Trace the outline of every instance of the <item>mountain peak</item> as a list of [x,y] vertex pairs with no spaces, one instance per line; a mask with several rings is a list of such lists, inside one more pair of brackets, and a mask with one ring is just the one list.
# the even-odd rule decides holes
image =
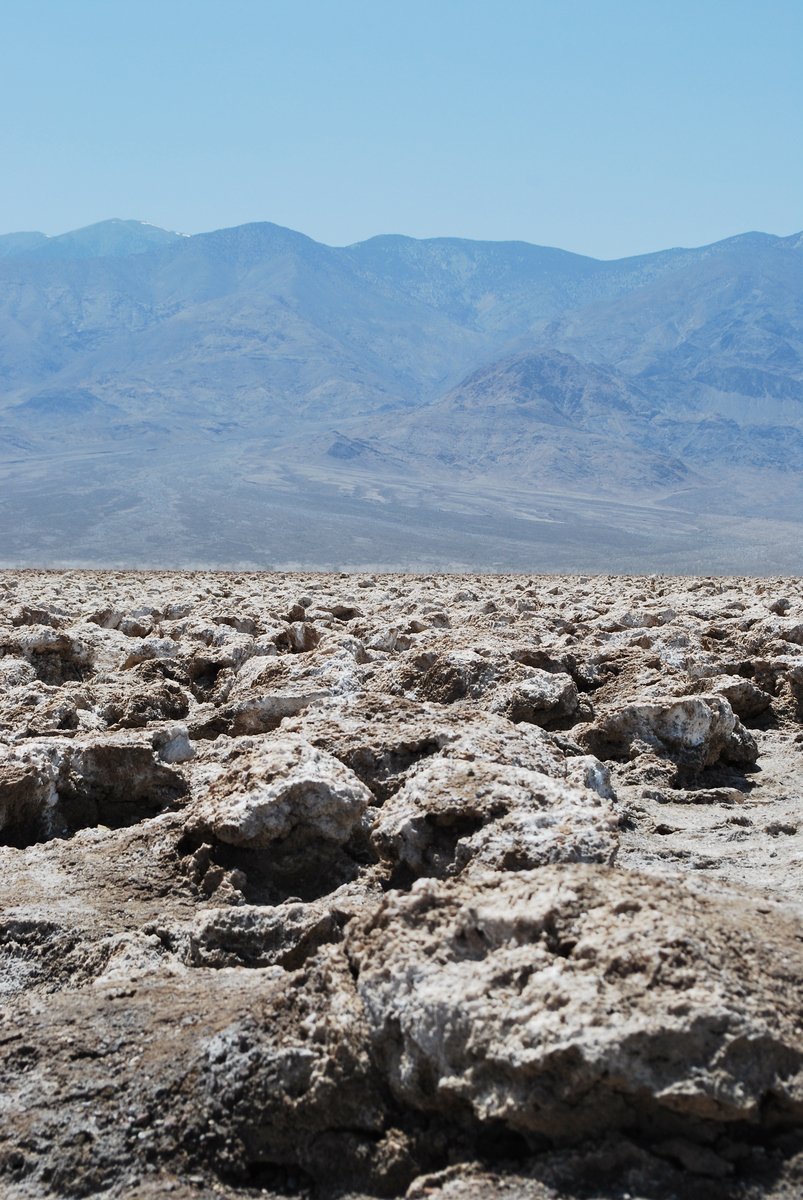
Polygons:
[[8,257],[21,255],[52,259],[121,257],[145,253],[172,244],[185,235],[162,229],[143,220],[112,218],[52,237],[39,233],[16,233],[0,237],[0,256]]
[[28,254],[48,242],[48,237],[42,232],[13,232],[0,236],[0,258],[11,257]]

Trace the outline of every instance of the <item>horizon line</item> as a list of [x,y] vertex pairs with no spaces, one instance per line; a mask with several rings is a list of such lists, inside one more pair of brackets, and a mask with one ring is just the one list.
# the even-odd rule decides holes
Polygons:
[[55,241],[110,225],[139,225],[183,239],[203,238],[216,234],[256,226],[270,226],[333,250],[345,250],[368,244],[373,241],[393,238],[420,243],[450,241],[481,245],[522,246],[557,252],[604,263],[618,262],[678,251],[706,250],[725,243],[753,237],[764,238],[775,241],[785,241],[803,237],[803,229],[793,230],[787,234],[776,234],[757,229],[747,230],[708,242],[690,246],[677,244],[649,251],[606,258],[571,250],[564,247],[517,238],[481,238],[444,234],[422,237],[396,232],[379,233],[350,243],[332,243],[321,241],[302,231],[267,219],[250,221],[189,233],[164,227],[140,218],[109,217],[54,234],[47,234],[40,230],[10,230],[0,234],[0,238],[40,236],[47,241]]

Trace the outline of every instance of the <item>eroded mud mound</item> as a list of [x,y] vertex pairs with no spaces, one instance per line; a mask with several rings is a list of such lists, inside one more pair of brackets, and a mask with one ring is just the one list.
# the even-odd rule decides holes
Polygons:
[[0,1097],[0,1196],[142,1200],[285,1195],[485,1200],[491,1197],[791,1200],[803,1190],[803,594],[797,580],[80,573],[20,572],[0,575]]

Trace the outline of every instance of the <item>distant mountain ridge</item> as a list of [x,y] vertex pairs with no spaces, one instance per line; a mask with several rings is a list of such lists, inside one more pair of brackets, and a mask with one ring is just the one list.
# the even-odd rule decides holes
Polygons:
[[[0,561],[49,561],[56,551],[71,561],[120,561],[441,564],[552,567],[683,565],[706,548],[723,569],[789,569],[797,563],[796,534],[803,512],[803,235],[745,234],[706,246],[607,262],[529,243],[381,236],[347,247],[330,247],[277,225],[261,223],[187,236],[135,221],[112,220],[56,237],[27,232],[0,236]],[[531,507],[549,496],[548,519]]]
[[63,259],[78,258],[122,257],[146,252],[170,244],[183,236],[138,220],[125,220],[114,218],[56,236],[50,236],[37,232],[0,235],[0,257],[32,256]]

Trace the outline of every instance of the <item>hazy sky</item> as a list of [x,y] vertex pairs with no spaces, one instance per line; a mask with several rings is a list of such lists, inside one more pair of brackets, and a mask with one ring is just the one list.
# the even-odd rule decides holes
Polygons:
[[39,229],[52,234],[112,216],[135,217],[188,233],[263,219],[287,225],[334,245],[383,232],[528,240],[606,257],[711,241],[753,228],[786,235],[803,227],[803,0],[222,0],[3,0],[0,4],[0,164],[0,231]]

